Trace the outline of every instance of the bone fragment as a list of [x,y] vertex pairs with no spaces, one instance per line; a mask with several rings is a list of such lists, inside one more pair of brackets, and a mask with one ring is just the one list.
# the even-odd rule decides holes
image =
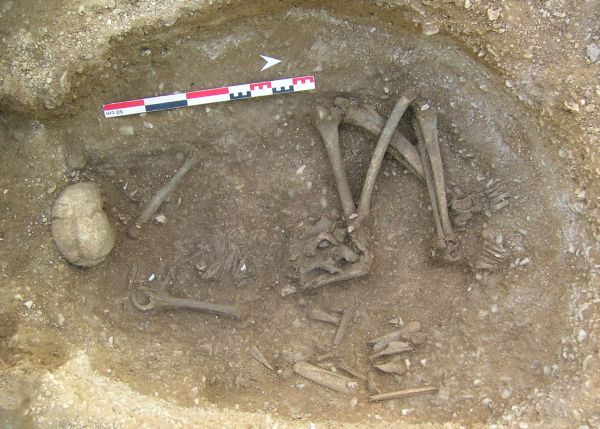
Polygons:
[[402,375],[406,373],[406,367],[405,363],[403,359],[399,357],[396,357],[391,360],[385,363],[377,364],[373,366],[379,370],[386,373]]
[[311,308],[309,312],[309,318],[313,320],[329,323],[339,326],[341,318],[339,315],[332,314],[318,308]]
[[411,321],[404,326],[400,329],[396,330],[384,335],[366,342],[373,344],[383,343],[385,346],[387,343],[401,339],[408,339],[407,336],[414,333],[418,332],[421,328],[420,322],[416,321]]
[[321,362],[327,360],[332,359],[336,357],[336,353],[333,351],[332,351],[316,356],[316,360],[317,362]]
[[350,321],[351,317],[350,312],[347,308],[342,313],[339,325],[334,338],[333,343],[334,347],[339,346],[341,343],[347,331]]
[[346,373],[362,381],[366,382],[367,380],[367,376],[366,376],[362,373],[344,364],[338,364],[340,365],[336,365],[337,369]]
[[256,360],[272,371],[274,371],[273,367],[264,355],[258,348],[257,346],[253,345],[250,349],[250,355]]
[[349,378],[340,374],[317,367],[306,362],[297,362],[292,369],[299,375],[320,385],[341,393],[353,394],[357,386],[356,382]]
[[159,189],[130,228],[128,230],[128,235],[133,238],[138,238],[140,235],[140,228],[152,217],[162,204],[176,188],[183,178],[198,161],[197,157],[191,157],[186,160],[175,174],[163,187]]
[[401,341],[392,341],[388,343],[386,348],[381,351],[370,356],[369,359],[373,360],[379,357],[391,355],[398,354],[414,350],[409,343]]
[[377,394],[381,393],[381,391],[375,380],[375,372],[371,370],[367,372],[367,389],[370,394]]
[[369,401],[379,401],[397,399],[415,396],[431,393],[436,393],[439,389],[436,387],[424,386],[426,387],[420,387],[391,392],[389,392],[373,395],[369,397]]

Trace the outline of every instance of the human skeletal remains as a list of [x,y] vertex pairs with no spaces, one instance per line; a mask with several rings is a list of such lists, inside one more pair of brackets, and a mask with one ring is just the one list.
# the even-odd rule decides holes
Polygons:
[[341,110],[337,107],[324,108],[319,106],[317,112],[316,126],[323,140],[333,172],[343,212],[343,219],[335,224],[331,223],[329,227],[306,236],[292,251],[292,258],[299,272],[300,283],[303,288],[314,288],[327,284],[364,276],[369,272],[372,260],[368,247],[368,235],[365,229],[365,222],[369,216],[372,193],[386,151],[395,134],[395,130],[402,116],[410,104],[416,98],[416,93],[410,91],[400,97],[382,130],[372,156],[363,186],[358,207],[356,208],[351,194],[342,160],[342,154],[339,139],[339,127],[341,120]]
[[[343,218],[335,221],[323,218],[298,237],[298,241],[292,243],[291,257],[302,288],[307,289],[363,276],[368,273],[372,262],[372,256],[368,249],[368,235],[365,222],[370,213],[370,201],[383,156],[387,151],[427,186],[436,234],[432,252],[433,256],[442,261],[454,263],[464,259],[455,231],[464,231],[469,220],[477,213],[493,213],[508,205],[508,195],[500,182],[490,181],[482,191],[467,195],[459,194],[452,197],[446,185],[443,163],[438,136],[437,112],[417,99],[417,92],[410,90],[401,95],[387,121],[378,114],[373,107],[359,104],[350,98],[338,97],[334,98],[334,106],[329,108],[317,107],[316,126],[324,143],[333,172],[342,210]],[[351,194],[342,160],[342,154],[339,138],[339,127],[341,123],[361,127],[378,138],[365,179],[357,210]],[[505,258],[505,249],[485,244],[483,256],[466,262],[475,270],[496,270]],[[396,129],[403,113],[413,104],[413,125],[417,141],[415,146]]]

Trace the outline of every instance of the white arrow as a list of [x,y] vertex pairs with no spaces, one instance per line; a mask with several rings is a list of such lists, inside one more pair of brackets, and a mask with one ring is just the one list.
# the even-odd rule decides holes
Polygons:
[[266,61],[266,64],[262,67],[261,71],[263,71],[281,62],[281,60],[263,55],[260,55],[261,58]]

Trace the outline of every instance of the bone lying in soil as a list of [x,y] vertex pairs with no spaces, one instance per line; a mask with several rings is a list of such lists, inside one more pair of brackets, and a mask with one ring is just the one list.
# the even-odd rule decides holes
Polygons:
[[369,401],[380,401],[398,399],[427,394],[431,394],[436,393],[439,389],[436,387],[428,386],[420,387],[401,390],[399,391],[389,392],[373,395],[369,397]]
[[[334,104],[342,110],[343,117],[342,121],[347,124],[357,126],[364,129],[375,136],[379,136],[383,130],[385,125],[386,120],[378,114],[373,107],[367,105],[363,106],[358,106],[349,99],[341,97],[335,97]],[[389,151],[395,159],[410,170],[419,178],[423,180],[423,170],[421,160],[419,154],[415,148],[406,137],[396,130],[390,142],[390,146]]]
[[235,306],[200,301],[172,296],[168,291],[168,286],[170,282],[170,275],[167,274],[157,287],[141,287],[137,289],[137,292],[145,295],[145,303],[142,303],[135,294],[131,296],[131,300],[134,306],[138,309],[145,312],[166,310],[185,309],[226,316],[242,319],[242,310]]
[[196,157],[191,157],[186,160],[175,174],[163,187],[158,190],[131,227],[127,231],[129,236],[133,238],[138,238],[140,235],[142,226],[147,223],[169,196],[177,187],[186,174],[191,170],[193,166],[197,164],[198,160]]
[[417,138],[426,181],[433,213],[437,239],[434,249],[442,253],[442,258],[449,262],[456,262],[459,258],[457,243],[449,218],[444,173],[437,132],[437,114],[433,109],[423,110],[417,107],[413,123]]
[[351,394],[355,392],[358,386],[357,382],[352,379],[337,373],[320,368],[305,362],[297,362],[292,369],[299,375],[320,385],[340,393]]

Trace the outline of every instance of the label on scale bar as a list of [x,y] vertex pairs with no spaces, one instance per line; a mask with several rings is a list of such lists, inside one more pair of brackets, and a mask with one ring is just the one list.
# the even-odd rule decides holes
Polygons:
[[314,75],[296,77],[216,88],[188,92],[106,104],[103,108],[105,117],[109,118],[184,107],[230,101],[250,98],[312,90],[316,88]]

